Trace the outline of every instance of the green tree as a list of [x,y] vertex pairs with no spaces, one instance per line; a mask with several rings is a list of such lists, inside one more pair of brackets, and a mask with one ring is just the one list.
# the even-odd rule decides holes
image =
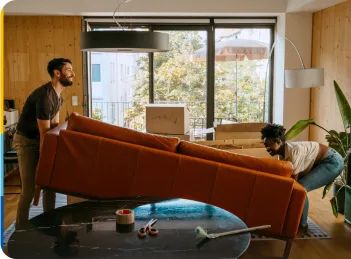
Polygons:
[[[206,87],[207,73],[205,57],[203,61],[195,60],[191,58],[195,52],[204,46],[202,37],[198,31],[169,31],[170,37],[170,51],[162,53],[154,53],[154,94],[156,103],[186,103],[189,108],[191,118],[206,118]],[[263,116],[264,82],[259,77],[257,61],[244,60],[246,61],[238,61],[235,65],[235,61],[227,62],[216,62],[216,75],[215,79],[216,91],[216,97],[215,101],[216,109],[216,117],[225,118],[237,116],[238,121],[246,122],[251,121],[261,121]],[[149,63],[148,57],[143,57],[138,60],[138,65],[137,86],[135,90],[131,108],[128,110],[126,118],[126,126],[140,130],[143,129],[145,118],[145,110],[144,106],[148,103],[149,89],[148,67]],[[236,79],[235,70],[236,65],[238,66],[238,76]],[[235,94],[237,89],[237,99]]]
[[[186,103],[190,110],[190,116],[195,118],[200,117],[205,117],[206,111],[206,62],[198,62],[192,61],[190,57],[194,54],[195,51],[202,47],[201,38],[199,32],[181,31],[170,32],[170,51],[163,53],[156,53],[154,56],[154,78],[155,102],[180,103]],[[134,94],[132,106],[129,110],[126,117],[127,125],[136,129],[141,129],[144,122],[144,106],[148,101],[149,88],[148,67],[149,58],[140,58],[138,62],[139,72],[137,76],[137,86]]]
[[[264,61],[250,60],[241,61],[219,62],[216,68],[216,79],[215,83],[216,87],[215,97],[216,113],[217,118],[234,118],[240,122],[246,122],[261,121],[263,117],[264,87],[264,80],[260,79],[258,69],[262,66],[264,66]],[[236,66],[238,71],[236,74]]]

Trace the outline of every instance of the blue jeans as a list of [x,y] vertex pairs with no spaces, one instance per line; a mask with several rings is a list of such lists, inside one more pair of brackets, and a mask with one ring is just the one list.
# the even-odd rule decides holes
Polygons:
[[[329,148],[326,157],[313,167],[311,171],[305,176],[298,180],[299,183],[304,186],[306,192],[319,188],[328,184],[332,181],[341,173],[344,166],[344,160],[338,152],[331,148]],[[300,224],[302,226],[307,226],[307,219],[308,215],[309,205],[308,197],[306,196],[303,213]]]

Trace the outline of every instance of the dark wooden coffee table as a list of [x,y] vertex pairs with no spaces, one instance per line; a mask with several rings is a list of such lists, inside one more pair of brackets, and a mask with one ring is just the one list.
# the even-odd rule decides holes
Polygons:
[[[44,213],[30,220],[32,225],[28,230],[15,232],[11,237],[8,243],[9,256],[13,258],[60,258],[64,256],[87,258],[214,258],[236,258],[242,255],[248,247],[250,242],[250,233],[233,236],[229,236],[207,241],[196,239],[195,230],[196,226],[202,226],[210,233],[245,228],[246,226],[238,217],[220,208],[203,203],[181,199],[165,200],[161,201],[156,199],[135,198],[115,201],[87,201],[58,208],[48,213]],[[120,208],[134,208],[136,218],[134,230],[128,233],[122,233],[116,232],[115,211]],[[137,238],[137,230],[152,218],[157,218],[158,222],[155,226],[159,231],[159,235],[154,237],[148,236],[143,239]]]

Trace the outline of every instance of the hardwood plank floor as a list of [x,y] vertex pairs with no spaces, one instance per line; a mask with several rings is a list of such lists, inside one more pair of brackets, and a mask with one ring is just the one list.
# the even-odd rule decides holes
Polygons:
[[[308,194],[310,201],[310,210],[309,215],[314,221],[331,235],[332,239],[327,239],[295,240],[293,244],[289,259],[328,259],[332,258],[339,259],[351,259],[351,226],[345,223],[343,214],[335,218],[332,213],[329,201],[331,194],[329,194],[325,199],[321,199],[323,188],[313,191]],[[242,258],[246,259],[257,258],[280,258],[283,253],[285,245],[284,241],[277,240],[271,241],[258,241],[252,241],[248,250]]]
[[[334,217],[331,211],[328,197],[322,200],[321,197],[322,189],[320,189],[309,193],[310,201],[310,217],[333,237],[330,239],[324,239],[318,240],[314,239],[310,240],[295,240],[290,255],[289,259],[329,259],[334,257],[336,259],[351,259],[351,227],[343,222],[343,215],[341,215],[337,218]],[[260,258],[281,258],[285,246],[285,242],[279,240],[269,241],[264,241],[259,240],[255,241],[252,241],[248,250],[242,257],[243,259]],[[4,223],[6,229],[15,219],[19,194],[5,194],[4,201],[5,199],[4,210],[5,208]],[[5,187],[5,193],[9,192],[9,187]],[[10,187],[12,192],[13,187]]]

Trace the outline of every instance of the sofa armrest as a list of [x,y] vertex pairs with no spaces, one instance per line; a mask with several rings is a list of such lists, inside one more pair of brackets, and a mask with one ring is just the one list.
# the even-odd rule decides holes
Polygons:
[[36,181],[37,185],[42,186],[48,185],[50,181],[51,177],[52,170],[54,165],[56,154],[58,140],[60,131],[66,129],[67,125],[67,121],[50,130],[44,135],[44,140],[37,167]]

